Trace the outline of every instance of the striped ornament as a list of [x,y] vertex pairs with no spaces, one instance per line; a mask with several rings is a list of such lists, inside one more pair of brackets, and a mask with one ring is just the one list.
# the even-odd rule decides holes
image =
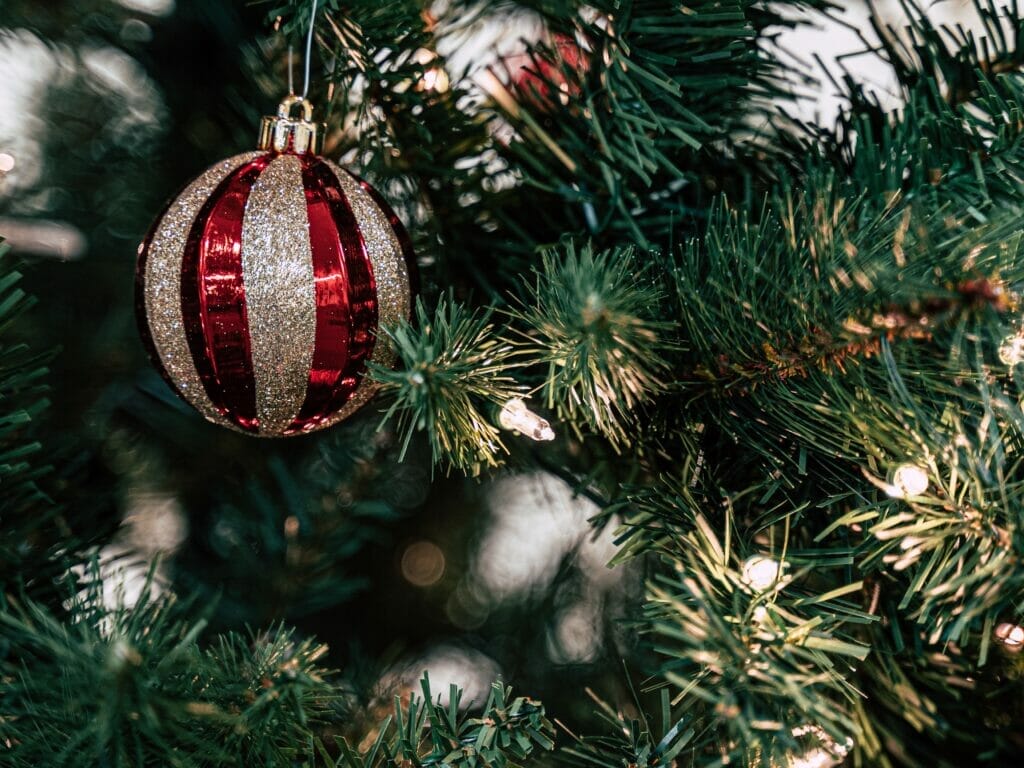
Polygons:
[[290,145],[275,150],[241,154],[213,166],[191,183],[161,214],[138,251],[136,302],[142,335],[156,366],[179,395],[212,422],[253,435],[288,436],[323,429],[343,420],[371,398],[375,387],[366,375],[367,361],[392,366],[394,351],[379,327],[392,327],[409,316],[414,262],[408,238],[394,213],[372,187],[330,161]]

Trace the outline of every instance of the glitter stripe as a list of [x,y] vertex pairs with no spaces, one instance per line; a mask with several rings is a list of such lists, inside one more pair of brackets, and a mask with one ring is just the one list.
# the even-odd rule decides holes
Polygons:
[[227,175],[259,154],[254,152],[232,157],[210,168],[192,182],[169,205],[145,240],[141,248],[136,273],[137,311],[144,314],[139,323],[144,342],[154,363],[178,394],[209,420],[230,427],[230,422],[219,413],[207,395],[194,365],[183,327],[181,295],[181,259],[190,230],[202,206]]
[[[180,196],[180,193],[170,200],[156,218],[138,248],[135,278],[135,297],[134,306],[137,327],[144,347],[151,362],[164,380],[179,397],[184,398],[181,390],[171,377],[161,358],[149,326],[147,314],[147,270],[153,263],[149,256],[154,239],[164,223],[165,217]],[[157,292],[162,282],[157,279],[150,282],[150,286],[157,286]],[[178,302],[178,322],[180,328],[180,302]]]
[[401,249],[409,284],[410,304],[420,292],[419,272],[411,238],[398,216],[376,189],[352,173],[360,185],[383,212],[397,238]]
[[196,369],[210,400],[219,412],[245,431],[256,432],[258,426],[251,346],[240,247],[245,207],[254,183],[270,162],[271,156],[265,155],[256,158],[238,168],[222,182],[198,214],[189,234],[183,257],[181,271],[181,299],[185,333]]
[[[400,321],[409,317],[411,310],[410,276],[401,244],[387,212],[377,205],[373,198],[367,191],[368,186],[360,179],[341,167],[327,161],[337,175],[354,213],[367,248],[377,285],[379,310],[379,326],[389,328],[395,328]],[[380,365],[391,365],[395,356],[389,343],[378,344],[371,359]]]
[[248,314],[257,409],[260,434],[275,435],[282,433],[294,420],[303,403],[314,351],[316,320],[315,286],[306,198],[303,187],[302,162],[294,153],[275,156],[253,187],[246,206],[242,232],[242,265]]
[[314,429],[349,400],[361,381],[367,360],[374,345],[377,318],[376,287],[366,249],[355,218],[336,177],[328,166],[317,158],[303,158],[303,181],[306,191],[317,295],[316,346],[303,407],[288,431],[308,431]]

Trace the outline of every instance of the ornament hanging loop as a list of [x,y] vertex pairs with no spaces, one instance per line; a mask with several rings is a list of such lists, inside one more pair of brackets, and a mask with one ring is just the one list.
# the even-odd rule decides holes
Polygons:
[[312,122],[313,107],[311,103],[307,98],[293,94],[289,94],[281,102],[278,107],[277,114],[278,118],[290,119],[290,114],[294,105],[301,105],[303,116],[303,122]]
[[[312,121],[313,107],[310,101],[304,97],[289,93],[279,104],[276,116],[265,116],[261,121],[258,144],[259,150],[270,150],[283,153],[303,154],[308,153],[316,154],[320,152],[325,125]],[[301,117],[291,117],[291,112],[296,105],[301,107]]]

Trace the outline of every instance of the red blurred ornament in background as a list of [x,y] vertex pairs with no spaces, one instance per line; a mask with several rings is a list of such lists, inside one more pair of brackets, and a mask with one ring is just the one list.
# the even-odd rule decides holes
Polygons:
[[567,104],[570,96],[580,93],[580,80],[589,71],[591,52],[583,48],[573,36],[555,32],[547,43],[548,52],[526,52],[507,57],[503,62],[508,72],[511,89],[519,96],[520,100],[542,109],[548,109],[557,104]]
[[[258,151],[235,156],[208,169],[190,184],[158,218],[140,248],[136,274],[136,304],[141,332],[154,364],[181,397],[212,422],[257,436],[285,436],[322,429],[341,421],[370,399],[375,387],[366,375],[367,361],[391,366],[394,354],[387,338],[378,331],[409,317],[415,264],[409,239],[395,214],[372,187],[317,153],[324,128],[312,121],[312,105],[304,98],[289,96],[281,103],[277,116],[262,119]],[[289,117],[294,105],[304,110],[300,118]]]

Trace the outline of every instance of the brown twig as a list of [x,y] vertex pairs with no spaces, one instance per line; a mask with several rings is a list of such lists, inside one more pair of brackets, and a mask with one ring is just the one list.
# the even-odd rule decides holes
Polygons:
[[689,379],[704,382],[718,392],[731,391],[746,394],[760,384],[784,381],[794,378],[805,378],[815,371],[844,373],[851,360],[868,359],[880,351],[882,340],[931,340],[936,329],[962,313],[987,307],[1003,312],[1011,310],[1013,302],[998,282],[981,278],[962,281],[957,287],[953,296],[931,298],[905,307],[892,307],[865,320],[848,318],[839,334],[812,326],[806,335],[788,346],[778,348],[767,342],[762,345],[759,355],[735,361],[726,354],[720,355],[715,369],[704,366],[697,367]]

